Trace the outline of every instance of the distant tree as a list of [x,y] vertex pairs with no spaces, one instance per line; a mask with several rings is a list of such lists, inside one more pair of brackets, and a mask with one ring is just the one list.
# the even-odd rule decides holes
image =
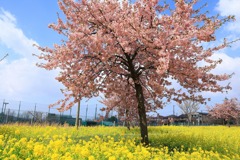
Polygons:
[[[135,122],[139,120],[139,115],[137,114],[136,113],[138,105],[138,103],[136,97],[135,92],[132,87],[128,87],[126,86],[124,91],[117,91],[118,87],[117,88],[113,86],[113,90],[111,94],[105,96],[110,96],[107,98],[105,98],[101,101],[100,102],[104,104],[108,108],[102,108],[103,111],[106,111],[106,117],[108,117],[109,112],[112,110],[116,111],[122,122],[123,120],[125,125],[129,130],[131,126],[134,126]],[[162,108],[161,106],[157,106],[157,105],[149,94],[144,89],[145,100],[144,98],[146,112],[155,111],[156,111],[157,108]],[[120,88],[121,90],[123,89],[121,88]]]
[[31,117],[31,113],[30,115],[28,111],[26,111],[21,114],[21,118],[26,119],[30,119]]
[[28,111],[28,115],[29,114],[32,116],[34,121],[37,122],[42,122],[43,114],[43,112],[35,111]]
[[[43,53],[38,57],[47,63],[37,65],[49,70],[58,68],[60,73],[56,79],[66,86],[66,89],[62,90],[66,98],[56,103],[61,105],[61,109],[64,110],[69,108],[79,101],[78,95],[89,98],[97,96],[102,92],[108,99],[113,95],[119,96],[120,100],[124,94],[129,98],[133,99],[134,105],[120,105],[119,107],[129,107],[129,111],[135,110],[131,115],[138,117],[142,139],[141,142],[147,145],[149,144],[146,114],[148,104],[155,106],[153,109],[162,108],[163,102],[173,100],[179,102],[189,99],[203,103],[206,99],[197,93],[203,91],[220,92],[230,89],[229,85],[225,86],[219,85],[218,81],[223,81],[230,78],[228,74],[216,75],[212,74],[211,70],[215,68],[222,60],[212,60],[211,57],[215,51],[226,47],[230,44],[226,41],[221,44],[212,48],[202,47],[203,41],[207,43],[216,40],[215,31],[226,22],[235,18],[230,16],[226,18],[220,19],[216,16],[209,17],[198,9],[193,9],[198,0],[187,1],[183,0],[174,0],[175,8],[169,10],[169,5],[165,4],[161,5],[158,0],[141,0],[131,3],[127,0],[83,0],[79,1],[67,0],[59,0],[59,6],[66,16],[66,22],[58,17],[58,24],[51,24],[50,28],[65,36],[62,46],[55,44],[53,49],[46,47],[38,47]],[[173,86],[171,78],[173,79],[181,86],[177,89]],[[127,90],[132,92],[134,96],[128,94]],[[199,66],[199,62],[203,62],[204,66]]]
[[135,98],[130,92],[129,94],[120,96],[122,97],[115,95],[113,97],[113,94],[110,98],[106,98],[100,102],[107,106],[107,108],[103,108],[100,110],[105,111],[106,111],[106,115],[105,115],[107,118],[111,110],[117,111],[119,120],[124,121],[124,122],[129,130],[130,128],[130,121],[134,119],[138,115],[134,112],[136,111],[134,106],[136,103],[134,102]]
[[192,116],[195,114],[196,114],[200,107],[199,108],[199,103],[191,100],[185,100],[187,101],[183,101],[183,103],[179,104],[179,107],[183,113],[187,115],[188,119],[188,125],[190,124],[192,120]]
[[240,103],[237,98],[228,99],[226,98],[223,102],[222,104],[217,104],[213,107],[208,107],[209,113],[211,116],[218,119],[218,118],[223,119],[228,122],[229,125],[230,120],[234,120],[237,125],[239,124],[240,112]]
[[117,117],[113,116],[110,117],[106,119],[108,121],[117,123],[118,120]]

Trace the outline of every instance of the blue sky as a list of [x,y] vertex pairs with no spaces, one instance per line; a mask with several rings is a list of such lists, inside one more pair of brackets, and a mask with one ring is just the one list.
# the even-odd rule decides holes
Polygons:
[[[44,104],[45,109],[40,109],[48,111],[46,105],[54,102],[63,97],[59,90],[62,86],[53,78],[57,75],[57,71],[46,71],[35,66],[35,64],[38,60],[32,56],[32,53],[40,53],[31,45],[35,43],[44,46],[51,46],[55,43],[60,43],[61,37],[55,32],[48,28],[48,24],[52,23],[57,21],[57,12],[59,12],[61,17],[63,16],[57,5],[57,0],[0,0],[0,57],[3,57],[7,52],[9,55],[4,61],[0,62],[0,100],[5,99],[11,101],[23,101],[31,103],[39,103]],[[232,48],[222,50],[214,55],[214,58],[223,58],[223,63],[218,68],[214,70],[214,73],[230,73],[235,72],[234,76],[230,81],[234,89],[227,94],[217,93],[203,93],[204,95],[212,98],[212,101],[207,104],[212,105],[216,103],[221,103],[224,97],[236,97],[240,99],[240,46],[239,42],[232,45]],[[203,10],[208,10],[211,15],[219,14],[222,16],[226,16],[230,14],[235,15],[237,19],[234,23],[229,23],[216,33],[220,41],[225,37],[232,40],[240,37],[240,5],[239,0],[199,0],[198,7],[207,2],[208,6]],[[100,107],[102,105],[94,99],[87,102],[83,101],[82,105],[86,106],[88,104],[93,110],[89,109],[89,112],[93,112],[97,103]],[[177,108],[176,104],[173,103],[168,105],[165,109],[161,110],[160,114],[168,115],[172,113],[172,106],[175,105],[175,109],[180,113]],[[84,108],[80,114],[84,114],[85,110]],[[206,109],[202,106],[201,111]]]

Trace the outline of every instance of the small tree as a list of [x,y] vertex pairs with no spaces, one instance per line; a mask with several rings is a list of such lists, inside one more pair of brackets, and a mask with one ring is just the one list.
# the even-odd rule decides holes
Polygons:
[[100,102],[102,102],[105,106],[106,104],[107,108],[103,108],[100,110],[105,111],[106,111],[106,116],[107,118],[111,110],[115,110],[118,114],[118,118],[122,121],[124,121],[124,124],[128,127],[126,128],[130,129],[130,124],[134,119],[138,119],[138,115],[134,112],[136,111],[135,109],[136,107],[135,96],[134,94],[128,93],[129,94],[121,95],[111,95],[111,97],[107,98]]
[[[112,95],[132,97],[127,94],[126,90],[133,91],[134,95],[134,105],[128,110],[135,110],[134,116],[138,116],[142,140],[140,141],[147,145],[149,144],[146,114],[148,104],[151,104],[155,109],[162,108],[163,102],[173,100],[179,102],[189,99],[203,103],[206,99],[197,93],[202,91],[221,92],[231,87],[227,86],[221,86],[216,82],[226,80],[231,77],[225,74],[219,75],[215,75],[210,72],[222,61],[220,60],[212,60],[211,57],[215,51],[217,51],[228,46],[226,41],[219,45],[212,48],[205,48],[200,45],[204,42],[210,42],[216,40],[214,33],[221,26],[226,22],[235,18],[230,16],[226,18],[210,17],[193,8],[197,0],[188,1],[182,0],[175,0],[175,7],[172,11],[167,4],[160,5],[159,0],[138,0],[132,4],[127,0],[83,0],[79,1],[67,0],[60,0],[59,3],[60,8],[66,16],[66,23],[60,17],[57,24],[51,24],[50,27],[59,33],[65,36],[62,45],[54,45],[54,49],[42,47],[38,47],[43,53],[37,57],[46,61],[46,64],[39,64],[37,65],[49,70],[59,68],[60,73],[56,79],[62,83],[66,88],[63,92],[66,98],[58,102],[63,110],[70,108],[79,101],[77,94],[89,98],[97,96],[102,92],[108,99]],[[172,79],[176,80],[181,87],[178,89],[172,86]],[[199,62],[204,62],[205,66],[199,66]],[[120,105],[119,108],[124,106],[131,107],[129,105]]]
[[225,120],[229,125],[230,121],[230,120],[234,120],[237,125],[239,124],[240,112],[240,103],[237,99],[237,98],[228,99],[226,98],[223,102],[222,104],[217,104],[213,107],[207,107],[209,111],[209,114],[213,117],[218,119],[220,118]]
[[185,100],[187,101],[183,101],[183,103],[179,104],[179,108],[181,109],[183,113],[187,115],[188,119],[188,125],[190,125],[192,118],[193,114],[194,114],[198,111],[200,107],[199,108],[199,103],[191,100]]
[[29,113],[33,118],[34,122],[38,122],[41,123],[43,118],[43,112],[35,111],[28,111],[28,115]]

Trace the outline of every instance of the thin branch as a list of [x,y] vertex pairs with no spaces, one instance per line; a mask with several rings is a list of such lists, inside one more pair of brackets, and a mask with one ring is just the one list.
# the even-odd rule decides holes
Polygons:
[[1,60],[0,58],[0,62],[5,59],[8,55],[7,53]]

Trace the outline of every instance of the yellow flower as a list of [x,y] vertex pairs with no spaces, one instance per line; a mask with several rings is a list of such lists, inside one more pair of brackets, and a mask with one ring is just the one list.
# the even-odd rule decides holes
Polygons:
[[64,160],[74,160],[70,157],[67,157],[65,156],[61,158]]
[[53,155],[52,153],[51,159],[54,160],[58,160],[60,156],[59,154],[55,153]]
[[68,143],[72,143],[72,139],[68,139]]
[[88,149],[86,148],[85,148],[81,150],[81,155],[85,157],[89,157],[90,153]]
[[4,142],[1,138],[0,141],[0,147],[4,145]]
[[33,153],[35,156],[40,156],[44,154],[44,150],[45,148],[43,144],[35,144],[34,148]]
[[95,160],[94,155],[93,157],[92,155],[88,157],[88,160]]
[[8,158],[11,160],[17,160],[17,156],[14,154],[13,154]]
[[20,130],[15,130],[15,134],[18,135],[20,134]]
[[116,160],[116,157],[115,156],[111,156],[107,159],[110,160]]
[[127,155],[127,156],[129,159],[133,159],[133,155],[130,151]]

